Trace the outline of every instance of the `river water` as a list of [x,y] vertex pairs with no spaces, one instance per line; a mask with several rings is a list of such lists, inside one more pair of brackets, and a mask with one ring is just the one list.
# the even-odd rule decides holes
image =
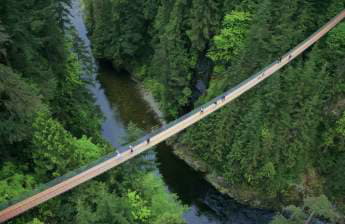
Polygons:
[[[93,59],[86,28],[82,17],[81,8],[79,0],[73,0],[71,12],[72,22],[80,38],[83,42],[92,59],[97,72],[94,75],[94,85],[90,86],[90,90],[94,96],[97,104],[100,108],[105,118],[102,128],[102,133],[104,138],[115,147],[120,146],[122,140],[126,133],[126,128],[130,121],[142,129],[148,131],[155,126],[160,125],[159,119],[148,102],[144,99],[143,92],[140,86],[131,79],[129,74],[125,72],[120,72],[113,69],[110,63],[104,62],[98,62]],[[202,175],[189,167],[186,163],[175,156],[170,147],[163,143],[158,146],[156,150],[157,169],[159,174],[162,178],[170,192],[177,194],[182,203],[190,207],[184,215],[184,218],[188,224],[262,224],[269,223],[272,217],[272,213],[264,210],[250,208],[236,202],[231,198],[220,193],[204,180]]]

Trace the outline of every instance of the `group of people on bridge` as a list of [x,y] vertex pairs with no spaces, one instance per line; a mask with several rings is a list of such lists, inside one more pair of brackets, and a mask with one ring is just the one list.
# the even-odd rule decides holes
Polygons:
[[[131,153],[135,152],[134,151],[134,147],[131,145],[129,145],[130,154]],[[121,154],[118,150],[117,153],[116,157],[119,158],[121,157]],[[146,140],[146,144],[150,144],[150,140],[152,139],[148,138]]]
[[[131,144],[129,147],[130,153],[133,153],[134,152],[134,148]],[[200,114],[203,114],[205,110],[204,106],[203,108],[202,106],[200,109]],[[278,63],[281,63],[283,59],[283,56],[282,56],[278,58]],[[224,102],[226,98],[226,95],[224,95],[221,97],[221,101]],[[150,138],[147,138],[146,140],[146,144],[150,144]],[[118,150],[116,158],[117,157],[121,157],[121,154]],[[215,107],[216,106],[218,105],[218,101],[217,100],[213,103]],[[288,57],[289,61],[290,60],[292,59],[292,55],[290,54]],[[264,71],[261,76],[263,77],[265,75]]]
[[[130,154],[131,153],[135,152],[134,151],[134,147],[131,145],[129,145]],[[284,57],[285,56],[282,56],[278,58],[278,63],[281,63]],[[200,114],[203,114],[205,110],[204,106],[203,108],[202,106],[200,109]],[[221,101],[224,102],[226,98],[226,95],[224,95],[221,97]],[[150,144],[150,138],[147,138],[146,140],[146,144]],[[117,157],[121,157],[121,154],[118,150],[116,158]],[[213,103],[215,107],[216,106],[218,105],[218,101],[217,100]],[[288,57],[289,61],[290,60],[292,59],[292,55],[290,54]],[[263,72],[260,77],[260,78],[264,76],[266,74]]]
[[[226,97],[224,94],[221,98],[221,101],[224,102],[226,98]],[[204,108],[204,107],[202,107],[200,108],[200,112],[202,115],[205,109]],[[212,104],[215,106],[219,105],[218,104],[218,101],[217,100]]]
[[[278,63],[281,63],[284,57],[285,56],[280,56],[278,59]],[[200,109],[200,114],[203,114],[205,110],[204,106],[203,108],[202,106]],[[224,94],[221,98],[222,102],[224,102],[226,97]],[[257,78],[261,78],[265,76],[265,72],[264,72]],[[288,59],[289,60],[293,59],[292,58],[292,54],[289,54]],[[217,107],[218,102],[217,100],[213,103],[215,107],[216,105]]]

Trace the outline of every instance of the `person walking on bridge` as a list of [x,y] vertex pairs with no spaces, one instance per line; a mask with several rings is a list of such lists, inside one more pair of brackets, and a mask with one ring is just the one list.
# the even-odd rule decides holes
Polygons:
[[133,147],[131,144],[129,147],[131,153],[133,153],[134,152]]

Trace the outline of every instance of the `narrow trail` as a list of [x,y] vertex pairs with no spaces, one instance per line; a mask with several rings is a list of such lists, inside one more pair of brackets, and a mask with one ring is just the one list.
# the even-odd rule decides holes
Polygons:
[[187,128],[217,110],[221,108],[260,83],[288,64],[294,59],[301,54],[343,20],[345,16],[345,10],[342,10],[340,13],[308,38],[284,55],[281,58],[228,91],[205,104],[197,108],[176,120],[145,136],[130,145],[124,146],[118,150],[123,153],[114,152],[86,166],[58,178],[47,184],[41,188],[36,190],[25,196],[20,200],[11,203],[0,212],[0,222],[4,222],[42,203],[71,189],[125,162]]

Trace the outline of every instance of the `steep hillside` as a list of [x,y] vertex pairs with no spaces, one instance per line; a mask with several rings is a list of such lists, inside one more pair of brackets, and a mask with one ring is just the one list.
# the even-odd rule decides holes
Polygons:
[[[295,0],[284,1],[280,0],[251,1],[247,0],[182,0],[164,1],[154,0],[136,1],[84,0],[84,4],[94,50],[96,57],[112,61],[115,68],[128,70],[154,94],[168,120],[175,118],[235,85],[274,60],[307,37],[339,12],[345,8],[345,2],[341,0],[313,1]],[[246,201],[256,206],[273,207],[301,201],[304,197],[325,194],[340,207],[344,206],[345,187],[342,176],[345,172],[343,164],[345,160],[344,144],[345,136],[344,132],[345,106],[344,102],[345,86],[344,62],[345,54],[345,25],[343,22],[311,49],[280,72],[235,102],[196,125],[178,138],[177,142],[190,157],[206,164],[208,171],[219,179],[228,192],[240,200]]]
[[[114,150],[101,138],[101,127],[102,117],[88,89],[91,70],[87,72],[84,60],[87,55],[81,54],[85,51],[75,37],[74,31],[68,28],[69,19],[68,12],[69,0],[54,1],[50,0],[2,0],[0,4],[0,204],[5,203],[53,179],[93,161]],[[29,223],[33,224],[48,223],[103,223],[126,224],[131,223],[148,224],[159,223],[184,224],[182,217],[184,209],[175,196],[168,193],[162,180],[153,173],[155,164],[142,158],[137,158],[129,163],[105,174],[73,190],[47,202],[28,212],[8,222],[11,223]],[[133,141],[143,133],[131,124],[127,141]]]

